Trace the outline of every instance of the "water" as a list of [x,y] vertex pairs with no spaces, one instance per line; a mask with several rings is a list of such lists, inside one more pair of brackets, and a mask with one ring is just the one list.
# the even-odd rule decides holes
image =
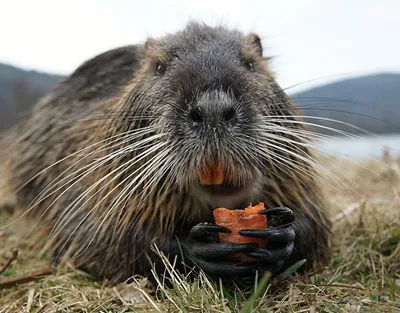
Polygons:
[[378,135],[371,137],[362,137],[358,139],[343,138],[339,137],[321,141],[319,145],[321,152],[332,153],[340,156],[364,159],[371,158],[380,158],[383,154],[383,152],[386,148],[390,156],[400,157],[400,134],[394,134],[392,135]]

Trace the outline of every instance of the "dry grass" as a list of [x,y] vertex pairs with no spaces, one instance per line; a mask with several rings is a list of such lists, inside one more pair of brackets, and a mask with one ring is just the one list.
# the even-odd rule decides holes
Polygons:
[[[331,213],[335,219],[334,242],[331,260],[325,268],[307,277],[297,277],[284,288],[270,284],[266,279],[265,286],[258,285],[256,297],[251,298],[251,291],[243,292],[225,289],[209,280],[203,274],[195,283],[190,283],[171,268],[174,288],[167,288],[161,280],[156,293],[140,278],[129,284],[111,286],[104,282],[94,282],[84,273],[77,271],[61,272],[57,274],[44,277],[39,280],[0,290],[0,312],[400,312],[400,161],[368,162],[365,166],[336,159],[327,159],[322,161],[330,171],[340,178],[339,185],[332,175],[325,184],[325,189],[331,204]],[[8,228],[0,228],[0,269],[10,256],[13,248],[17,248],[20,253],[18,258],[0,277],[0,284],[5,279],[20,276],[49,266],[47,255],[40,255],[38,250],[26,236],[28,225],[22,220]],[[10,222],[13,217],[0,208],[0,227]]]

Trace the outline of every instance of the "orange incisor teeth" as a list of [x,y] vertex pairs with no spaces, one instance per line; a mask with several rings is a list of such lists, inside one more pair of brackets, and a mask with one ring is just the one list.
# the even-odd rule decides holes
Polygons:
[[203,185],[221,185],[224,181],[225,177],[222,169],[218,161],[215,161],[214,164],[207,164],[201,169],[200,178],[200,183]]

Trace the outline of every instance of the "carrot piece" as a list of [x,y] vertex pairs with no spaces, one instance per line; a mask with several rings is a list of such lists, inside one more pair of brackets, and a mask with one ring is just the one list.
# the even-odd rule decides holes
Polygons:
[[[213,211],[214,218],[217,225],[223,226],[231,230],[231,233],[219,233],[220,242],[243,243],[257,243],[262,248],[267,248],[267,241],[262,239],[243,236],[237,232],[241,229],[263,229],[268,227],[266,216],[258,213],[265,208],[263,203],[261,202],[254,206],[249,206],[243,210],[231,210],[224,208],[218,208]],[[241,253],[236,255],[237,258],[244,261],[253,260]]]
[[251,205],[244,209],[245,213],[248,214],[257,214],[261,211],[265,209],[264,203],[260,202],[260,203],[254,206],[251,206]]

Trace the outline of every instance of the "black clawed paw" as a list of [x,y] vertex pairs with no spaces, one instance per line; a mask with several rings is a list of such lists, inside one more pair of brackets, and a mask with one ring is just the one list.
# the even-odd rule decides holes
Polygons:
[[254,258],[260,262],[271,263],[284,261],[288,259],[291,255],[293,251],[294,245],[293,241],[287,245],[286,246],[276,247],[268,249],[261,249],[254,251],[245,253],[249,256],[253,258]]
[[208,259],[214,259],[223,257],[231,255],[235,253],[246,253],[254,251],[258,246],[257,244],[244,244],[222,243],[208,243],[204,244],[193,244],[191,251],[194,256],[199,258]]
[[218,232],[230,232],[230,230],[218,225],[206,223],[202,223],[194,226],[191,230],[188,238],[184,242],[183,247],[186,254],[192,261],[196,265],[209,275],[220,278],[225,281],[243,281],[255,276],[258,266],[256,262],[252,263],[241,263],[230,257],[235,253],[249,253],[255,251],[259,246],[253,243],[240,244],[230,243],[219,243],[218,236]]
[[289,243],[294,241],[295,237],[295,232],[293,228],[292,227],[289,227],[285,228],[269,228],[258,230],[239,230],[238,233],[243,236],[259,238],[264,239],[270,244],[281,243]]
[[217,225],[209,223],[199,223],[192,228],[189,234],[189,239],[194,241],[209,242],[217,242],[218,240],[218,233],[222,232],[223,233],[227,233],[231,232],[230,230],[222,226]]
[[236,277],[237,280],[241,280],[247,277],[254,277],[255,274],[259,266],[255,263],[234,263],[227,261],[223,261],[215,262],[209,260],[199,259],[197,260],[197,264],[203,271],[212,276],[218,277],[224,280],[232,280],[233,277]]
[[[227,233],[232,232],[228,229],[221,226],[209,223],[201,223],[194,226],[190,232],[188,238],[185,238],[183,247],[186,253],[195,265],[199,267],[211,276],[220,278],[224,281],[247,282],[253,282],[258,271],[261,274],[267,271],[273,274],[280,270],[284,263],[291,255],[294,249],[294,240],[296,235],[292,225],[295,219],[293,211],[286,207],[278,207],[261,211],[260,214],[265,214],[268,221],[268,228],[259,230],[247,229],[238,231],[240,235],[257,238],[265,239],[268,244],[267,249],[259,249],[258,245],[253,243],[241,244],[219,242],[218,233]],[[236,260],[231,256],[237,253],[242,253],[254,259],[254,262],[244,263]]]
[[266,215],[269,226],[274,227],[279,227],[292,224],[294,222],[295,218],[294,214],[292,210],[286,207],[276,207],[269,209],[265,209],[259,212],[260,214],[264,214]]
[[296,235],[293,225],[295,218],[292,210],[286,207],[276,207],[278,208],[267,209],[260,212],[261,214],[265,214],[267,216],[268,224],[268,228],[257,230],[247,229],[239,230],[238,233],[244,236],[265,239],[268,245],[266,249],[258,249],[245,254],[253,258],[258,261],[261,267],[264,268],[273,273],[279,270],[284,262],[292,255],[294,248],[294,242]]

